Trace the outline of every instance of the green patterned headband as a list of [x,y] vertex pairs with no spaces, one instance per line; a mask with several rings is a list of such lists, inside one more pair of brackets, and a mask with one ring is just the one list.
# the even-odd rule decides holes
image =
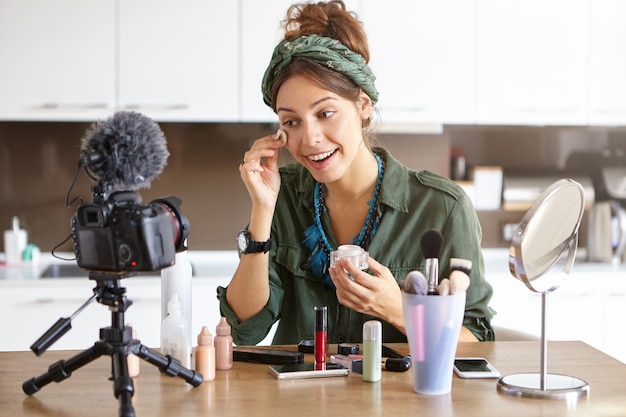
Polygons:
[[372,101],[372,105],[378,101],[378,93],[374,85],[375,77],[362,56],[352,51],[337,40],[312,34],[312,35],[299,37],[292,41],[283,41],[276,46],[269,65],[263,77],[262,86],[263,99],[268,106],[272,107],[271,90],[276,77],[291,61],[296,56],[307,58],[319,64],[335,70],[347,76],[366,92]]

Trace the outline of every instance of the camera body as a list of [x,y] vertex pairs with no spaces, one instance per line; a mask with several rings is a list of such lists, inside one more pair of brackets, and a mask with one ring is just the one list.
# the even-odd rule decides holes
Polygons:
[[186,249],[185,244],[189,231],[189,223],[180,211],[181,200],[176,197],[168,197],[155,200],[146,205],[141,204],[141,199],[138,193],[129,191],[117,191],[110,193],[94,193],[94,203],[81,204],[71,221],[71,234],[74,244],[74,250],[78,266],[84,269],[109,273],[124,274],[139,271],[155,271],[174,264],[176,252]]

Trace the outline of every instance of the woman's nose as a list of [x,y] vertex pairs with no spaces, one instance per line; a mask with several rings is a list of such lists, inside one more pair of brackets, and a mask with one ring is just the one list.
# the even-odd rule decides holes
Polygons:
[[322,136],[320,127],[318,123],[314,122],[303,122],[303,135],[302,142],[308,144],[314,144],[320,142]]

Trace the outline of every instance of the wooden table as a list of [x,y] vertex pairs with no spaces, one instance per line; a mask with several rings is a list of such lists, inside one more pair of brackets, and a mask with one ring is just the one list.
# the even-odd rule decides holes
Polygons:
[[[626,365],[581,342],[550,342],[548,350],[548,371],[578,377],[588,382],[591,388],[589,396],[576,401],[525,399],[504,395],[496,391],[497,379],[467,380],[454,377],[451,395],[427,396],[413,392],[411,373],[383,372],[382,382],[374,383],[363,382],[359,374],[336,378],[276,381],[267,372],[267,365],[236,362],[230,371],[217,371],[216,379],[194,388],[180,378],[162,375],[156,367],[142,360],[140,376],[134,378],[135,392],[133,403],[137,417],[182,416],[335,416],[350,417],[373,416],[455,416],[508,417],[567,416],[626,416]],[[66,359],[77,352],[49,351],[37,358],[32,352],[0,352],[0,416],[75,416],[80,417],[117,416],[119,403],[112,393],[113,384],[108,379],[112,365],[109,357],[102,357],[74,372],[72,376],[59,383],[51,383],[31,397],[22,392],[22,382],[47,372],[49,365],[61,359]],[[504,374],[539,371],[540,345],[536,342],[485,342],[481,343],[460,343],[456,356],[485,356]],[[408,352],[407,345],[389,345],[402,353]],[[306,361],[312,361],[311,355],[307,355]]]

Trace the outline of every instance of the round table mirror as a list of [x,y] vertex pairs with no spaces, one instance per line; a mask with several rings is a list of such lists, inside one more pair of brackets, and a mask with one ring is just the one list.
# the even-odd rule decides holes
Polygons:
[[[531,291],[540,293],[542,298],[541,331],[541,373],[525,373],[505,376],[500,379],[497,386],[499,392],[519,397],[551,399],[570,399],[585,396],[589,391],[589,385],[584,381],[570,376],[547,373],[547,358],[546,313],[547,295],[559,287],[568,275],[575,260],[578,241],[578,232],[584,210],[585,201],[583,187],[577,182],[570,179],[561,179],[548,187],[534,202],[516,229],[510,246],[509,267],[512,275],[524,283]],[[555,266],[563,266],[560,272],[554,272]]]

